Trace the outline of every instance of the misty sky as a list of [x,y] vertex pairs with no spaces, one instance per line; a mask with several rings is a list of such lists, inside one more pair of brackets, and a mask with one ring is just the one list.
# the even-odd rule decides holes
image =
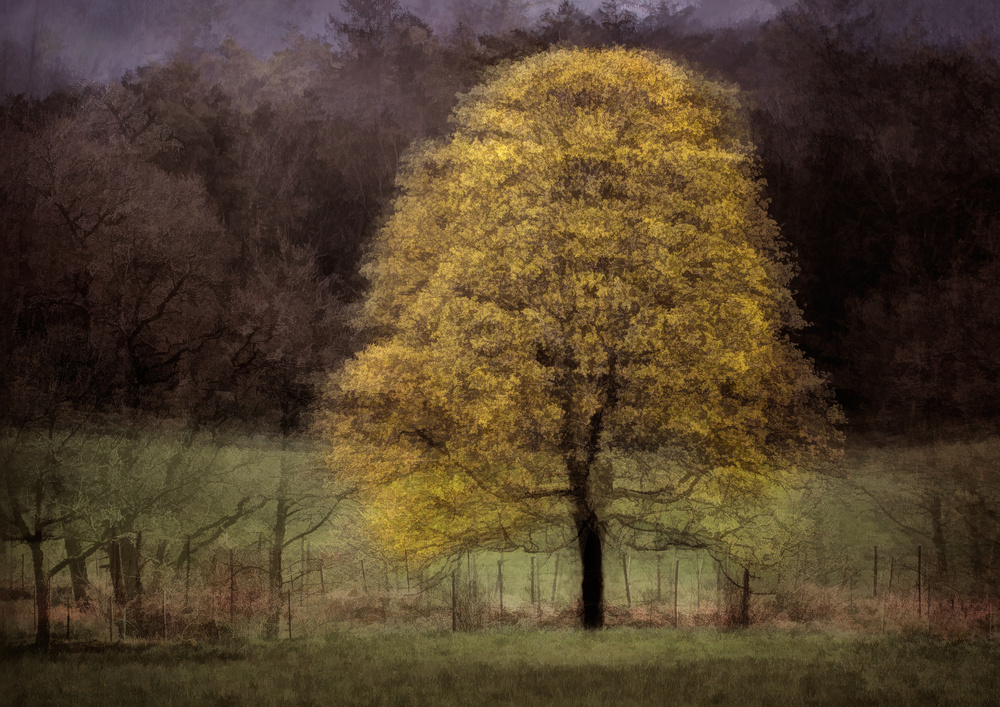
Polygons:
[[[26,72],[35,72],[36,83],[41,72],[55,73],[72,80],[108,81],[141,64],[163,60],[184,44],[210,48],[229,36],[264,57],[282,46],[282,40],[293,27],[307,36],[325,35],[329,14],[339,12],[339,0],[131,0],[0,0],[0,24],[4,46],[0,57],[7,79],[4,93],[22,90]],[[697,17],[707,23],[770,16],[779,0],[701,0],[701,6],[693,8]],[[468,9],[468,0],[401,0],[440,34],[448,33]],[[482,0],[527,5],[532,16],[558,4],[558,0]],[[602,0],[578,0],[577,7],[594,14]],[[643,1],[622,2],[641,14]],[[678,0],[674,5],[684,6],[690,0]],[[35,65],[29,66],[28,56],[36,57]]]
[[[282,40],[293,27],[307,36],[324,35],[329,14],[339,12],[339,0],[108,0],[0,0],[0,24],[3,44],[0,53],[3,78],[0,93],[16,93],[61,81],[109,81],[135,66],[166,59],[181,46],[213,47],[228,36],[263,57],[282,47]],[[878,0],[877,5],[883,22],[918,37],[936,36],[973,38],[1000,25],[995,0]],[[697,0],[691,10],[694,21],[706,26],[771,18],[777,7],[792,0]],[[469,0],[402,0],[441,35],[449,32],[468,10]],[[844,6],[867,0],[802,0],[807,4],[833,16]],[[558,4],[558,0],[479,0],[530,6],[534,15]],[[602,0],[578,0],[577,5],[589,13],[595,12]],[[632,0],[629,4],[639,13],[650,0]],[[676,0],[675,5],[682,6],[690,0]]]

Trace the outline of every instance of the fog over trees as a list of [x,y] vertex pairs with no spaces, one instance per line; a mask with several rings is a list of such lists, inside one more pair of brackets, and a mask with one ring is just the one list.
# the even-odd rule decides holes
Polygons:
[[[0,5],[0,94],[12,93],[45,94],[61,82],[115,80],[122,72],[150,61],[162,61],[177,52],[212,50],[228,37],[263,59],[280,50],[290,31],[309,37],[326,36],[331,16],[343,20],[344,10],[331,0],[246,0],[230,4],[209,0],[5,0]],[[987,0],[890,0],[880,2],[833,0],[804,0],[811,12],[829,22],[869,15],[877,17],[878,34],[903,34],[921,41],[972,41],[997,31],[999,10]],[[495,34],[531,27],[545,11],[552,11],[560,4],[555,0],[404,0],[399,4],[443,38],[452,34],[459,25],[472,35]],[[788,0],[622,0],[614,4],[642,20],[673,15],[675,24],[690,32],[741,26],[755,27],[794,3]],[[574,4],[582,12],[595,18],[604,0],[582,0]]]

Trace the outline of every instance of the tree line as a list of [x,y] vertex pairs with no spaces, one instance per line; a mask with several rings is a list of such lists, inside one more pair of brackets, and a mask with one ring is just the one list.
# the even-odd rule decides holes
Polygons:
[[[695,22],[690,11],[662,3],[639,15],[621,3],[605,2],[591,15],[565,1],[530,20],[524,4],[504,3],[505,20],[459,17],[451,32],[439,31],[397,2],[349,1],[330,19],[326,37],[289,33],[282,48],[264,61],[229,39],[208,52],[192,43],[165,63],[144,66],[112,85],[59,91],[40,101],[11,95],[3,108],[9,168],[22,175],[28,148],[58,121],[105,123],[87,134],[91,157],[112,169],[111,139],[131,145],[132,159],[205,190],[205,219],[219,222],[234,243],[212,249],[217,259],[224,248],[238,248],[244,261],[253,249],[247,240],[280,239],[308,250],[320,276],[334,278],[324,289],[338,301],[355,302],[366,285],[357,272],[358,261],[393,193],[399,158],[412,142],[447,134],[455,96],[478,84],[490,68],[557,46],[597,47],[618,44],[655,49],[741,87],[748,98],[752,138],[760,156],[772,213],[796,254],[800,272],[792,283],[810,326],[799,341],[828,374],[854,424],[898,431],[952,425],[978,427],[996,417],[996,302],[978,283],[989,280],[995,267],[997,64],[988,33],[975,43],[931,44],[884,28],[873,7],[857,0],[835,10],[815,1],[796,4],[762,24],[713,29]],[[136,379],[163,377],[175,350],[132,354]],[[8,220],[18,220],[35,198],[13,183],[5,189]],[[155,194],[180,188],[173,183],[131,194],[134,202],[156,202]],[[6,235],[6,251],[14,254],[31,247]],[[10,222],[3,232],[37,228]],[[488,8],[472,3],[467,9],[486,17]],[[66,132],[59,137],[66,150],[76,149]]]

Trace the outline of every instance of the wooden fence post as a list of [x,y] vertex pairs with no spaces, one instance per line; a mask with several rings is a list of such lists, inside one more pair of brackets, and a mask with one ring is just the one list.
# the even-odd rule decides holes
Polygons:
[[675,629],[678,625],[678,596],[679,574],[679,560],[675,560],[674,588],[673,605],[673,621]]
[[656,600],[658,604],[662,602],[661,579],[661,574],[662,556],[659,552],[657,555],[656,586]]
[[[116,598],[123,604],[123,616],[125,609],[125,604],[127,600],[127,596],[124,572],[124,566],[122,561],[121,546],[120,541],[116,538],[114,545],[115,556],[118,570],[117,573],[112,572],[112,591],[116,594]],[[109,565],[111,564],[109,557]]]
[[235,593],[235,576],[234,553],[233,549],[231,547],[229,552],[230,586],[229,609],[229,621],[233,623],[234,617]]
[[[308,569],[306,559],[305,536],[303,536],[300,545],[300,566],[299,589],[299,602],[300,608],[304,606],[305,592],[305,585]],[[388,581],[388,570],[387,572],[387,583]]]
[[917,553],[917,582],[918,604],[918,618],[922,616],[922,609],[923,605],[922,598],[922,558],[921,554],[922,548],[918,544]]
[[699,551],[698,558],[698,563],[696,569],[696,591],[697,613],[700,614],[701,598],[701,580],[703,561],[704,559]]
[[312,569],[311,544],[306,546],[305,571],[305,581],[307,593],[309,590],[309,581]]
[[883,592],[881,605],[882,617],[882,630],[885,631],[886,619],[886,610],[887,602],[890,596],[893,578],[894,564],[894,557],[890,555],[890,562],[889,577],[885,591]]
[[553,579],[552,592],[551,603],[555,609],[556,599],[558,578],[559,566],[559,556],[558,551],[555,556],[555,563]]
[[627,551],[623,551],[622,556],[622,563],[627,605],[630,609],[632,605],[630,589],[628,561],[629,557]]
[[467,577],[466,586],[467,592],[470,602],[478,603],[478,565],[473,562],[471,556],[471,548],[467,552]]
[[501,615],[504,613],[503,590],[502,557],[497,560],[497,578],[499,598],[500,610]]
[[535,574],[536,566],[535,557],[532,555],[530,559],[530,598],[533,609],[536,605],[536,583]]
[[873,574],[873,598],[877,598],[878,592],[878,547],[876,544],[874,547]]
[[452,576],[451,609],[452,627],[453,632],[457,631],[457,578],[456,573],[453,569]]
[[188,606],[189,602],[190,579],[191,567],[191,536],[187,535],[185,550],[186,562],[185,587],[185,606]]
[[138,620],[141,621],[142,617],[143,588],[142,583],[142,570],[143,566],[142,555],[142,530],[136,532],[135,549],[135,560],[136,564],[135,569],[135,578],[136,600],[138,603]]

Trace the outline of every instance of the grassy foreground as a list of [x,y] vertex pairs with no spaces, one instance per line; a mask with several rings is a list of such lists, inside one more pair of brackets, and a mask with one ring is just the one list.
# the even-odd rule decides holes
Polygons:
[[716,704],[763,705],[822,704],[851,705],[880,704],[1000,704],[1000,644],[989,641],[944,642],[934,638],[765,631],[730,632],[621,629],[592,634],[574,631],[546,631],[470,634],[348,632],[279,643],[60,646],[46,656],[7,648],[0,663],[0,703],[12,705],[160,705],[189,704],[264,705],[517,705]]

